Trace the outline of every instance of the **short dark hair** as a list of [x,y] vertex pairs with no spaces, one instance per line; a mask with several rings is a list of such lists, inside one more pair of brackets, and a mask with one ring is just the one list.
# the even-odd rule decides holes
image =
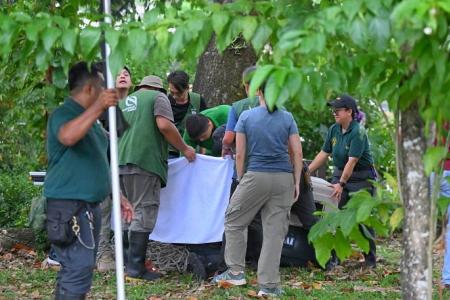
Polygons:
[[257,68],[255,65],[251,65],[253,66],[250,66],[245,69],[244,70],[242,74],[242,80],[244,84],[248,84],[250,81],[253,75]]
[[197,141],[200,136],[208,129],[209,120],[206,116],[199,114],[193,114],[195,115],[190,115],[186,120],[186,130],[191,139],[195,141]]
[[128,71],[126,72],[128,72],[130,77],[132,77],[132,74],[130,70],[127,66],[125,66],[122,68]]
[[171,83],[177,90],[181,92],[184,91],[189,88],[189,76],[186,72],[179,70],[172,72],[168,75],[167,79],[168,83]]
[[93,63],[89,66],[87,62],[81,61],[72,66],[69,71],[68,78],[69,90],[72,91],[76,89],[84,86],[89,80],[96,79],[100,79],[99,74],[103,74],[103,68],[104,64],[101,62]]

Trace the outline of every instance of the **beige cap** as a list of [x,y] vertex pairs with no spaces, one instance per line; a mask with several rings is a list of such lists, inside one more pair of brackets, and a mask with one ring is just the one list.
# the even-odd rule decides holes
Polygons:
[[158,76],[152,75],[148,75],[150,76],[145,76],[141,81],[136,87],[136,89],[137,89],[143,86],[153,87],[158,89],[166,91],[163,86],[162,80]]

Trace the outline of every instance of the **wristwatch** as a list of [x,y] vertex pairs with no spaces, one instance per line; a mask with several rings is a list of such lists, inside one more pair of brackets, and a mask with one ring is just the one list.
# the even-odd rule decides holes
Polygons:
[[339,185],[343,188],[346,186],[346,182],[340,181],[339,180]]

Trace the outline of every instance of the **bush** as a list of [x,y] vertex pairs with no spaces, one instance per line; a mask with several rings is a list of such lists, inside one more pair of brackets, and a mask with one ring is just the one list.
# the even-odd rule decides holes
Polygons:
[[26,227],[28,222],[28,216],[32,199],[41,194],[41,189],[33,185],[27,174],[1,173],[0,178],[0,227]]

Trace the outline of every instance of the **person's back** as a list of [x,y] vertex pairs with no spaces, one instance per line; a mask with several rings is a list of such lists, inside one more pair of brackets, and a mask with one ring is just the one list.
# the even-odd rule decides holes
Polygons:
[[247,132],[252,133],[247,135],[248,163],[247,170],[252,171],[279,172],[292,172],[292,166],[289,161],[288,147],[287,142],[289,138],[291,126],[295,126],[292,115],[288,112],[283,110],[277,110],[271,113],[266,108],[260,106],[242,113],[241,117]]

